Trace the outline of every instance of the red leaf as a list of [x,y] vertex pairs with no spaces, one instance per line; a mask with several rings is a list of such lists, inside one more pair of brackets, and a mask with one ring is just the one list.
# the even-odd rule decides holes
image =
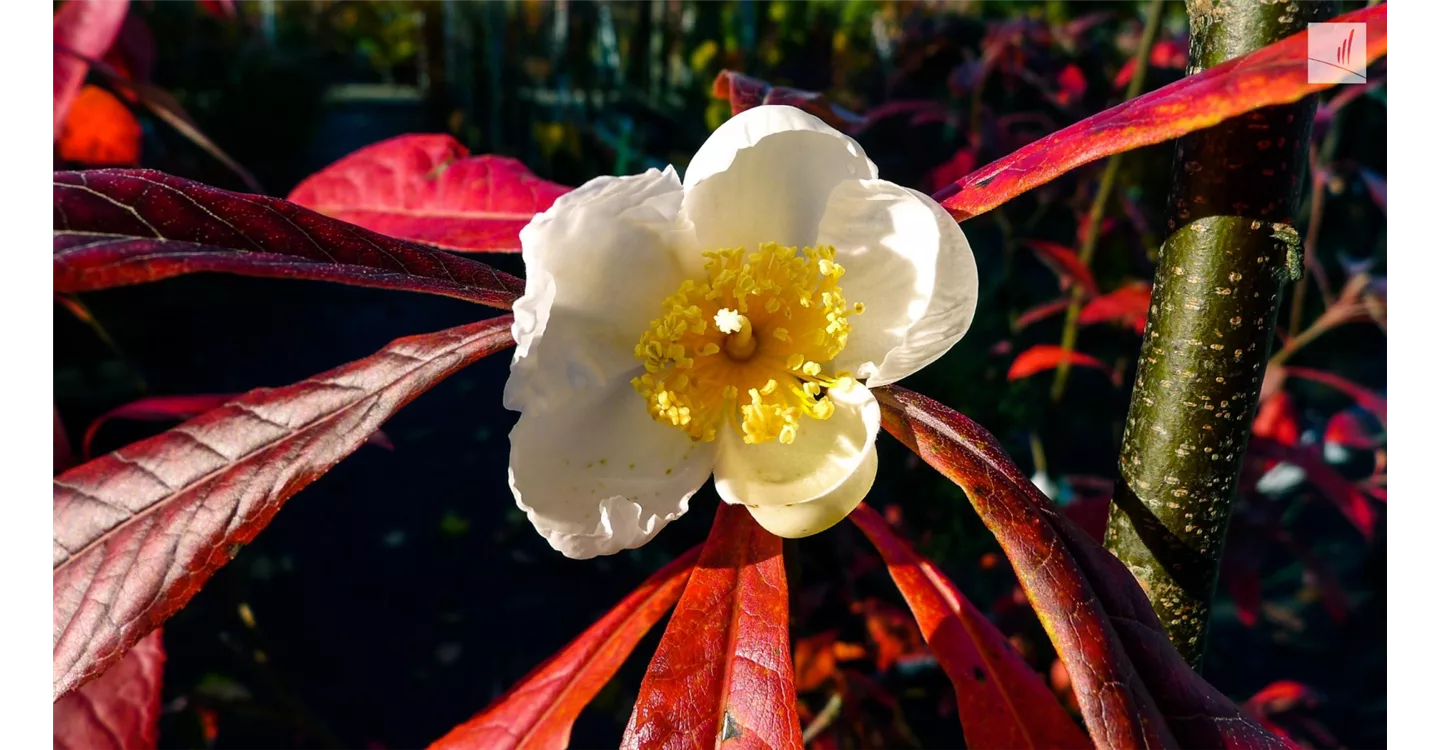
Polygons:
[[162,677],[165,658],[161,632],[158,628],[142,639],[111,668],[98,678],[59,698],[53,705],[54,750],[152,750],[157,746]]
[[1298,446],[1287,446],[1274,440],[1255,435],[1249,442],[1249,450],[1254,456],[1288,462],[1297,466],[1304,471],[1309,482],[1327,499],[1332,502],[1360,533],[1366,541],[1372,541],[1376,522],[1375,511],[1368,497],[1312,450]]
[[471,156],[466,148],[449,135],[403,135],[359,149],[304,180],[288,197],[288,201],[389,236],[418,241],[452,250],[519,252],[519,232],[537,213],[545,211],[570,188],[537,178],[519,161],[501,156]]
[[1050,266],[1061,279],[1061,288],[1066,289],[1073,283],[1078,283],[1091,296],[1098,294],[1098,289],[1090,271],[1078,257],[1074,250],[1056,243],[1037,240],[1025,240],[1024,244],[1029,247],[1045,262]]
[[1374,415],[1383,428],[1387,423],[1387,400],[1376,393],[1347,379],[1329,372],[1303,367],[1286,366],[1283,371],[1286,376],[1293,376],[1319,383],[1343,392],[1355,401],[1357,405]]
[[848,516],[879,550],[942,668],[954,684],[966,745],[975,748],[1076,748],[1092,746],[1039,676],[1013,648],[1006,637],[929,561],[917,555],[910,546],[892,532],[881,516],[864,503]]
[[698,546],[656,572],[616,606],[555,655],[547,660],[476,716],[458,726],[430,746],[430,750],[537,750],[567,748],[572,725],[582,710],[615,673],[639,641],[678,600],[702,549]]
[[1381,443],[1371,435],[1363,419],[1354,411],[1347,410],[1336,413],[1328,422],[1324,436],[1324,441],[1349,448],[1363,450],[1375,450]]
[[1077,498],[1062,507],[1066,516],[1080,528],[1097,541],[1103,541],[1110,511],[1112,491],[1099,496]]
[[104,423],[113,419],[124,419],[146,421],[182,420],[188,419],[215,408],[234,398],[238,394],[199,394],[193,395],[150,397],[140,399],[113,409],[97,417],[87,429],[82,441],[82,454],[90,457],[94,437]]
[[1027,310],[1017,317],[1013,327],[1018,331],[1032,324],[1065,310],[1070,305],[1070,299],[1066,297],[1037,305]]
[[1263,587],[1260,575],[1264,552],[1269,543],[1269,539],[1254,531],[1247,534],[1234,533],[1241,527],[1232,524],[1232,532],[1227,542],[1223,553],[1219,575],[1221,581],[1231,596],[1239,622],[1246,627],[1254,627],[1259,621],[1261,611]]
[[127,79],[144,82],[151,79],[157,56],[156,43],[152,32],[141,16],[137,15],[127,15],[115,40],[109,51],[104,57],[104,62],[124,73]]
[[821,93],[780,86],[773,86],[762,80],[729,70],[721,70],[713,83],[712,94],[715,98],[730,101],[733,115],[759,105],[788,105],[804,110],[820,118],[839,130],[853,132],[866,125],[866,118],[832,103]]
[[201,9],[208,14],[216,18],[223,20],[235,19],[237,13],[234,0],[198,0],[198,4]]
[[93,85],[85,85],[74,100],[69,115],[62,124],[58,144],[59,156],[68,161],[94,165],[131,166],[139,162],[142,130],[138,122],[127,106],[107,91]]
[[1087,88],[1087,83],[1078,65],[1071,63],[1062,70],[1058,78],[1059,91],[1056,95],[1056,101],[1063,107],[1076,103],[1084,96]]
[[[115,41],[128,10],[128,0],[114,0],[105,2],[71,0],[60,7],[53,17],[53,44],[92,58],[102,57]],[[58,140],[69,110],[84,81],[88,66],[86,62],[57,49],[53,57],[54,138]]]
[[1245,709],[1255,715],[1260,716],[1286,711],[1302,705],[1314,705],[1317,700],[1317,695],[1309,686],[1291,680],[1282,680],[1271,683],[1255,693],[1244,705]]
[[935,189],[942,187],[962,178],[974,170],[977,160],[976,151],[973,147],[967,146],[957,151],[951,159],[932,170],[929,174],[930,185]]
[[275,198],[230,192],[149,170],[99,170],[54,173],[54,291],[79,292],[154,281],[193,272],[225,272],[251,276],[326,280],[355,285],[432,293],[507,309],[523,289],[523,281],[481,263],[415,243],[386,237]]
[[93,678],[123,656],[125,650],[183,606],[206,580],[267,525],[284,502],[356,449],[390,415],[436,383],[474,361],[510,345],[511,317],[507,315],[438,332],[399,339],[373,355],[284,388],[254,390],[181,426],[69,470],[54,479],[53,524],[53,678],[56,697]]
[[721,503],[700,557],[646,673],[621,745],[625,748],[697,748],[702,747],[798,749],[802,747],[789,645],[788,604],[781,540],[758,527],[745,507]]
[[1294,446],[1299,442],[1300,430],[1296,414],[1290,396],[1283,392],[1278,392],[1264,400],[1259,407],[1252,428],[1252,434],[1257,437],[1267,438],[1286,446]]
[[58,412],[58,407],[53,407],[53,473],[57,474],[74,465],[74,457],[66,431]]
[[1115,322],[1129,327],[1143,337],[1151,298],[1151,284],[1146,282],[1137,282],[1120,287],[1113,291],[1090,300],[1081,310],[1077,322],[1081,325],[1090,325],[1102,322]]
[[1062,347],[1053,345],[1036,345],[1018,355],[1012,363],[1007,376],[1010,381],[1019,380],[1056,367],[1063,361],[1067,361],[1073,366],[1089,367],[1100,370],[1110,375],[1113,381],[1117,379],[1113,370],[1105,363],[1090,355],[1074,351],[1066,352]]
[[[933,195],[960,221],[976,216],[1082,165],[1116,153],[1170,140],[1258,108],[1290,103],[1333,84],[1308,82],[1307,32],[1303,32],[1116,106],[1038,140],[978,170]],[[1367,24],[1367,64],[1386,54],[1386,4],[1339,16],[1333,21]]]
[[1191,670],[1167,638],[1145,594],[1124,565],[1069,520],[1036,489],[986,430],[937,402],[893,385],[874,391],[881,404],[885,429],[965,491],[980,517],[1006,553],[1030,601],[1065,664],[1095,744],[1101,747],[1172,746],[1191,747],[1285,747],[1282,741],[1267,732]]

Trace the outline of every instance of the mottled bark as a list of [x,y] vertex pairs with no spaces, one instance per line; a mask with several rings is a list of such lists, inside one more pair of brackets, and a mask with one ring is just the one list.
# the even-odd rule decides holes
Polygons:
[[[1179,140],[1170,195],[1169,237],[1163,242],[1120,458],[1120,476],[1104,542],[1140,581],[1178,650],[1197,668],[1203,655],[1209,612],[1233,496],[1270,349],[1283,282],[1289,278],[1299,238],[1293,229],[1316,102],[1312,96],[1295,104],[1258,110]],[[1302,31],[1307,23],[1333,16],[1333,3],[1254,0],[1187,0],[1191,31],[1190,74]]]

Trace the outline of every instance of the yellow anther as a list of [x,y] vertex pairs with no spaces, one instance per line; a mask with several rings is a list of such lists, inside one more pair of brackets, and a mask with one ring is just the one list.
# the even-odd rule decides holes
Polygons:
[[661,313],[635,347],[635,357],[644,364],[644,373],[631,383],[647,401],[650,414],[658,421],[676,426],[698,441],[713,440],[728,421],[747,443],[793,442],[799,434],[802,417],[828,419],[836,409],[825,390],[847,380],[843,372],[833,378],[823,375],[823,367],[845,348],[849,333],[848,315],[862,311],[863,305],[848,306],[836,281],[844,274],[830,247],[796,249],[767,242],[749,254],[742,248],[706,252],[705,278],[686,280],[660,307]]

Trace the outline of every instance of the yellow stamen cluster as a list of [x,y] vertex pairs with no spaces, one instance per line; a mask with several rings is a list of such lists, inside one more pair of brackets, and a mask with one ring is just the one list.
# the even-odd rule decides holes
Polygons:
[[646,373],[632,380],[633,388],[645,398],[655,420],[681,428],[697,441],[713,441],[724,422],[730,422],[747,443],[794,442],[802,416],[827,420],[836,410],[826,391],[849,379],[848,373],[826,376],[821,368],[844,349],[850,332],[849,315],[863,310],[863,306],[848,307],[837,282],[844,273],[831,246],[799,249],[766,242],[753,254],[739,248],[706,252],[706,278],[686,281],[662,303],[661,313],[635,347],[635,356],[644,363]]

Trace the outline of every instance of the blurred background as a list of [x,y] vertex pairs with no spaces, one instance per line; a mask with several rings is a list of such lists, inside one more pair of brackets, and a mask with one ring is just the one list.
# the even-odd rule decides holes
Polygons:
[[[114,75],[149,85],[139,93],[93,72],[57,144],[55,169],[142,165],[226,188],[285,196],[301,179],[355,149],[404,132],[449,132],[475,152],[516,156],[542,177],[565,184],[685,162],[730,108],[710,92],[722,68],[827,95],[886,179],[929,192],[1045,134],[1123,101],[1141,54],[1147,62],[1142,92],[1181,78],[1189,44],[1184,8],[1179,2],[420,2],[209,2],[136,2],[106,62]],[[661,564],[704,539],[716,498],[707,487],[684,516],[643,549],[582,563],[553,553],[515,507],[505,481],[511,415],[499,405],[509,357],[481,361],[410,405],[384,427],[392,447],[365,446],[301,495],[167,625],[162,747],[421,747],[471,715],[586,627]],[[1359,492],[1384,518],[1384,428],[1335,387],[1295,378],[1265,404],[1257,429],[1321,451],[1323,472],[1258,458],[1246,471],[1228,545],[1204,676],[1306,747],[1371,747],[1385,745],[1385,524],[1362,529],[1335,509],[1333,493]],[[455,300],[322,284],[198,275],[56,301],[54,397],[70,434],[78,437],[98,414],[142,396],[223,393],[287,384],[372,352],[395,337],[457,325],[490,312]],[[1066,316],[1046,308],[1074,278],[1035,242],[1075,249],[1104,164],[1096,162],[963,225],[981,269],[981,304],[972,330],[945,358],[906,383],[984,424],[1050,495],[1097,535],[1102,531],[1139,339],[1132,307],[1078,330],[1075,347],[1102,365],[1075,368],[1056,399],[1053,369],[1017,373],[1017,354],[1061,340]],[[812,747],[962,747],[951,685],[929,655],[883,567],[857,532],[846,525],[787,547],[802,715]],[[1332,91],[1321,111],[1300,229],[1322,270],[1299,306],[1285,301],[1276,348],[1293,347],[1288,363],[1327,372],[1384,395],[1386,338],[1384,330],[1386,107],[1383,66],[1367,86]],[[1068,680],[996,545],[959,490],[884,436],[879,479],[869,500],[945,570],[1073,707]],[[1101,291],[1133,290],[1149,280],[1164,231],[1172,145],[1126,154],[1096,241],[1092,272]],[[575,725],[574,747],[615,747],[663,621]],[[109,422],[95,434],[94,452],[105,452],[168,427],[165,423]],[[1152,46],[1141,50],[1145,14],[1154,5],[1163,13]],[[250,184],[213,155],[218,148],[251,173]],[[482,259],[519,275],[518,256]],[[1348,298],[1366,314],[1333,314]]]

